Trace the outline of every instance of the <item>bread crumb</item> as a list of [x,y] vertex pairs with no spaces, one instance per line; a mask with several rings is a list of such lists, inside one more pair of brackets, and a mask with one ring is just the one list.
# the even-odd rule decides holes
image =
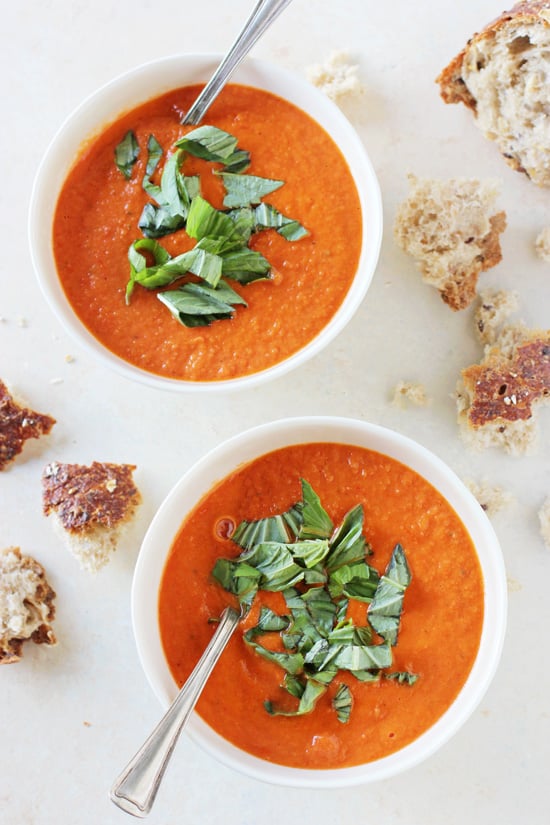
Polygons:
[[545,227],[538,235],[535,242],[535,248],[538,255],[541,259],[547,262],[550,262],[550,227]]
[[513,501],[513,496],[509,493],[499,486],[491,484],[485,480],[478,483],[472,480],[467,480],[466,485],[472,493],[488,516],[491,518],[503,509],[509,506]]
[[344,97],[357,96],[362,93],[363,89],[358,77],[358,65],[351,63],[349,54],[344,50],[335,50],[330,55],[325,64],[315,64],[306,69],[307,76],[310,82],[328,96],[331,100],[337,101]]
[[426,394],[425,388],[422,384],[404,381],[400,381],[395,387],[393,392],[392,403],[396,406],[404,407],[407,401],[417,406],[426,406],[428,402],[428,398]]
[[28,327],[28,322],[26,318],[22,317],[18,317],[17,321],[17,325],[21,328],[25,328]]
[[547,548],[550,549],[550,495],[543,504],[538,513],[540,528],[540,533]]
[[75,360],[74,356],[67,354],[65,357],[65,362],[68,363],[73,363]]
[[129,523],[142,498],[133,480],[134,465],[93,462],[90,466],[53,462],[45,467],[42,477],[43,511],[46,516],[52,516],[54,527],[83,568],[89,572],[96,572],[108,563],[119,542],[123,530]]
[[475,298],[478,279],[481,272],[494,266],[501,260],[500,235],[506,227],[506,215],[504,211],[496,212],[495,203],[499,190],[498,181],[461,178],[445,180],[421,178],[408,174],[410,191],[406,200],[398,207],[394,227],[394,236],[399,246],[414,259],[424,281],[438,289],[444,302],[455,311],[467,308]]
[[474,316],[475,328],[478,339],[484,345],[491,344],[495,342],[504,323],[509,316],[518,310],[519,304],[517,293],[512,291],[489,289],[479,292],[479,302]]
[[14,663],[21,659],[23,643],[30,640],[35,643],[52,645],[57,642],[50,624],[55,615],[54,601],[56,594],[47,581],[44,569],[36,560],[27,555],[23,555],[18,547],[11,547],[0,551],[0,664]]
[[537,433],[536,414],[541,404],[550,399],[550,330],[530,329],[521,324],[504,327],[493,345],[487,346],[481,362],[463,370],[456,391],[458,418],[462,439],[472,448],[480,450],[494,446],[501,447],[510,454],[519,455],[531,452],[535,445]]
[[508,576],[507,579],[507,588],[509,592],[518,592],[523,589],[523,585],[518,581]]

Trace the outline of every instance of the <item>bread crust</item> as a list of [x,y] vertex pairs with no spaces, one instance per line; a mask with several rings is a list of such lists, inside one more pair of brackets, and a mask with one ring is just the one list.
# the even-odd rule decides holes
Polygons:
[[127,519],[133,509],[140,501],[141,497],[132,477],[136,465],[94,462],[89,466],[54,462],[48,465],[43,472],[42,484],[43,490],[43,510],[45,515],[55,512],[63,528],[70,533],[80,533],[87,530],[92,530],[100,526],[109,529],[115,528]]
[[467,44],[457,56],[441,71],[436,80],[440,87],[440,94],[446,103],[462,103],[475,112],[477,107],[476,100],[467,88],[462,77],[462,69],[466,53],[473,44],[493,38],[509,21],[529,23],[541,21],[539,14],[541,10],[550,8],[549,0],[524,0],[517,3],[509,10],[502,13],[469,39]]
[[56,422],[51,416],[39,413],[23,405],[16,401],[4,382],[0,379],[0,471],[4,470],[7,465],[21,452],[27,439],[38,438],[49,433]]
[[[508,11],[504,12],[469,39],[463,50],[441,71],[436,80],[439,86],[442,99],[447,103],[462,103],[478,117],[478,101],[466,84],[465,75],[465,61],[470,50],[479,46],[486,45],[487,41],[494,40],[501,31],[510,24],[514,26],[531,26],[540,24],[550,29],[550,2],[546,0],[525,0],[517,3]],[[518,154],[519,150],[500,145],[500,150],[507,163],[512,169],[526,174],[529,178],[542,185],[550,185],[548,180],[539,180],[539,173],[531,168],[527,168],[525,163]],[[541,11],[546,11],[547,15],[542,16]],[[494,139],[498,139],[491,135],[485,135]]]

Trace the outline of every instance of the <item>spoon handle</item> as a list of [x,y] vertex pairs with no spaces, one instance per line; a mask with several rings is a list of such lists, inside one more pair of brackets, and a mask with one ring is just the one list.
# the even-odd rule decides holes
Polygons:
[[240,613],[228,606],[223,612],[216,631],[195,668],[164,716],[140,749],[130,761],[112,786],[110,794],[110,798],[120,809],[135,816],[143,818],[150,812],[167,765],[178,738],[190,715],[212,670],[240,620]]
[[231,75],[260,37],[292,0],[259,0],[237,38],[207,84],[182,120],[182,124],[196,124],[200,122],[207,109],[219,93]]

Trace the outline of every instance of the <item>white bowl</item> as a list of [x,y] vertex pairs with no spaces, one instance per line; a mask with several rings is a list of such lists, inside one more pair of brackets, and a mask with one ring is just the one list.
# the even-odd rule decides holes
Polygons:
[[496,670],[504,639],[507,604],[506,576],[499,543],[489,520],[477,501],[453,472],[436,456],[415,442],[393,431],[357,420],[329,417],[309,417],[275,421],[247,431],[217,446],[185,474],[165,500],[152,522],[143,542],[135,570],[132,593],[132,612],[135,637],[142,666],[154,692],[166,708],[174,698],[178,690],[164,657],[158,623],[158,593],[167,554],[185,516],[215,484],[239,466],[271,451],[288,445],[312,442],[326,442],[352,444],[382,453],[410,467],[435,487],[451,505],[467,529],[478,554],[484,585],[484,617],[480,645],[472,670],[454,702],[433,726],[412,743],[384,758],[358,766],[325,770],[298,769],[268,762],[242,751],[220,736],[196,714],[192,714],[187,730],[192,739],[224,764],[253,777],[276,784],[300,787],[341,787],[385,779],[417,764],[439,749],[465,722],[481,700]]
[[219,55],[184,55],[164,58],[138,67],[106,84],[83,102],[68,118],[55,136],[44,156],[36,176],[31,197],[29,219],[29,236],[32,260],[42,290],[50,306],[69,334],[102,363],[128,378],[162,389],[183,390],[208,390],[248,388],[277,377],[300,365],[324,348],[347,324],[365,296],[378,261],[382,234],[382,206],[378,182],[365,148],[347,119],[332,101],[301,77],[263,61],[248,59],[237,70],[231,79],[235,82],[269,91],[295,104],[320,124],[339,147],[347,162],[358,190],[363,220],[363,240],[356,276],[340,308],[317,337],[289,358],[263,371],[237,378],[218,381],[184,381],[154,375],[128,363],[106,349],[81,323],[67,299],[58,279],[52,246],[52,223],[60,189],[83,142],[96,134],[123,112],[172,89],[208,80],[221,59]]

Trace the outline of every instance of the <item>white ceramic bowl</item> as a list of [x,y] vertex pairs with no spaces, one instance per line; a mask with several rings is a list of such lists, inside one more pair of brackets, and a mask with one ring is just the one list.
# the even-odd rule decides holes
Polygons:
[[439,749],[465,722],[481,700],[494,674],[499,660],[505,632],[507,603],[506,578],[500,547],[490,522],[477,501],[452,471],[436,456],[415,442],[393,431],[357,420],[329,417],[311,417],[280,420],[247,431],[225,442],[206,455],[179,481],[158,511],[144,539],[135,571],[132,593],[133,626],[140,658],[147,677],[156,695],[165,707],[175,698],[177,688],[163,654],[158,625],[158,591],[167,554],[185,516],[214,484],[243,464],[271,451],[288,445],[312,442],[326,442],[352,444],[376,451],[391,457],[410,467],[434,486],[451,505],[467,529],[477,551],[483,576],[485,601],[481,641],[474,665],[462,689],[451,706],[437,722],[415,741],[389,756],[360,766],[326,770],[307,770],[288,767],[264,761],[237,748],[217,734],[195,713],[188,722],[187,732],[197,743],[223,763],[255,778],[277,784],[301,787],[341,787],[385,779],[417,764]]
[[228,390],[251,387],[281,375],[303,363],[327,345],[347,324],[366,294],[378,260],[382,234],[382,206],[378,182],[364,147],[351,125],[335,104],[303,78],[263,61],[247,59],[232,76],[232,81],[269,91],[291,102],[306,112],[323,127],[339,147],[347,161],[359,193],[363,222],[363,240],[357,272],[350,289],[338,311],[317,337],[289,358],[263,371],[233,379],[203,382],[175,380],[154,375],[128,363],[103,347],[78,319],[67,299],[58,279],[52,247],[52,223],[59,192],[70,168],[83,142],[96,134],[123,112],[171,89],[208,80],[219,62],[220,55],[185,55],[164,58],[141,66],[109,82],[82,103],[63,124],[47,150],[37,173],[30,201],[29,234],[32,261],[44,295],[56,315],[71,336],[104,364],[127,377],[161,389],[186,390]]

